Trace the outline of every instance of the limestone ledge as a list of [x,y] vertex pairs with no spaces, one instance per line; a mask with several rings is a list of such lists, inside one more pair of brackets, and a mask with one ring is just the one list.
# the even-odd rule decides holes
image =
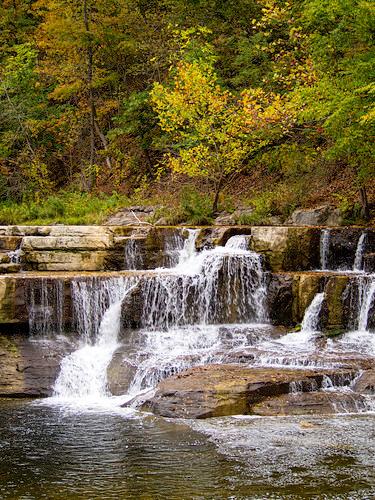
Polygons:
[[[267,298],[270,322],[275,325],[283,325],[287,327],[292,327],[302,321],[305,310],[312,300],[315,294],[326,289],[326,299],[323,304],[320,327],[324,331],[338,333],[351,327],[354,321],[355,307],[353,307],[358,299],[358,279],[355,275],[330,272],[280,272],[267,274],[268,288]],[[71,292],[71,282],[75,279],[85,279],[95,277],[99,279],[122,276],[138,276],[145,280],[155,275],[151,272],[146,271],[69,272],[63,271],[49,272],[25,272],[14,274],[0,275],[0,325],[23,323],[28,323],[30,292],[31,288],[37,289],[44,285],[48,287],[56,280],[63,283],[65,302],[65,308],[64,315],[66,323],[70,322],[72,316],[70,296]],[[123,321],[124,328],[132,327],[137,329],[142,313],[142,298],[138,297],[136,289],[131,305],[126,308],[126,321]],[[53,303],[48,306],[53,308]]]
[[[166,243],[174,234],[183,232],[183,227],[168,227],[147,225],[137,226],[0,226],[0,272],[17,272],[19,268],[6,265],[8,253],[20,249],[23,270],[70,271],[91,271],[120,270],[124,268],[124,250],[129,238],[136,239],[139,244],[136,251],[140,254],[142,265],[146,270],[164,265]],[[210,248],[216,245],[224,245],[230,237],[239,234],[250,235],[250,249],[263,255],[266,268],[272,272],[287,271],[304,271],[318,269],[320,264],[320,240],[322,227],[296,226],[212,226],[201,228],[196,243],[197,249]],[[357,243],[364,229],[360,227],[330,228],[330,244],[335,250],[335,266],[349,268],[353,264]],[[369,272],[375,272],[375,228],[366,228],[367,235],[366,250],[364,257],[365,269]]]

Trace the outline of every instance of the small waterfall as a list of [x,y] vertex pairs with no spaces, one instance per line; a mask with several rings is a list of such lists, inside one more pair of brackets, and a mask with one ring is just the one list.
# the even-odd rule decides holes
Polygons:
[[184,239],[180,231],[174,231],[171,233],[166,235],[164,243],[164,267],[171,268],[175,267],[178,264],[181,252],[184,247]]
[[359,289],[359,296],[358,319],[357,331],[362,332],[368,331],[369,326],[370,314],[372,310],[375,298],[375,275],[368,275],[360,278]]
[[366,243],[366,239],[367,235],[364,231],[359,238],[356,250],[353,268],[354,271],[362,271],[363,269],[363,257]]
[[48,337],[54,334],[62,334],[64,323],[63,315],[64,311],[64,279],[58,279],[40,278],[31,281],[27,293],[27,299],[29,314],[29,328],[30,334],[39,336]]
[[300,331],[298,332],[293,332],[286,335],[278,341],[284,345],[297,345],[301,347],[309,348],[315,333],[319,331],[320,313],[325,296],[324,292],[320,293],[317,293],[308,307],[305,312]]
[[260,255],[247,250],[242,250],[243,240],[237,239],[237,246],[230,239],[225,247],[220,247],[196,253],[192,243],[195,235],[191,234],[186,243],[186,247],[182,250],[179,264],[174,268],[170,274],[158,274],[148,279],[142,283],[143,306],[142,327],[152,330],[162,330],[190,324],[245,323],[253,322],[258,323],[267,322],[266,299],[266,284]]
[[315,296],[311,303],[306,310],[304,316],[301,326],[301,332],[314,332],[318,331],[318,327],[320,318],[320,313],[321,309],[325,296],[323,292],[315,295]]
[[181,268],[185,262],[189,261],[197,253],[195,248],[197,238],[199,234],[200,230],[194,229],[185,229],[187,236],[181,249],[179,253],[178,259],[176,265]]
[[330,230],[326,229],[322,230],[320,238],[320,266],[322,270],[329,270],[329,261],[330,239]]
[[21,248],[18,248],[18,249],[11,251],[7,252],[8,257],[9,255],[10,261],[11,263],[16,264],[20,264],[21,262],[22,251]]
[[[107,388],[107,367],[111,360],[114,352],[118,346],[118,335],[120,330],[122,301],[135,285],[131,278],[100,280],[91,279],[86,282],[75,282],[75,311],[77,315],[76,323],[80,328],[82,347],[63,359],[59,375],[54,386],[54,396],[63,399],[72,399],[83,398],[95,401],[109,395]],[[99,326],[94,325],[93,318],[88,316],[94,316]],[[93,308],[96,304],[98,307],[95,314]],[[108,304],[106,310],[104,305]],[[82,300],[78,300],[80,295]]]
[[126,243],[124,249],[124,268],[128,270],[135,270],[143,268],[143,260],[141,240],[134,238],[129,238]]

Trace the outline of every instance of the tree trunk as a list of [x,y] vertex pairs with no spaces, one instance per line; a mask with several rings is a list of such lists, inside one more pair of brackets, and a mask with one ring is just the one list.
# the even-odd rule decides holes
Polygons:
[[359,189],[360,200],[361,204],[361,215],[364,220],[369,220],[370,216],[368,200],[367,196],[366,187],[364,186]]

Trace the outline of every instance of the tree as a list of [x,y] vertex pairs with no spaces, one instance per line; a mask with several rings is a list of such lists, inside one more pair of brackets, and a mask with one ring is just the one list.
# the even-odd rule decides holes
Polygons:
[[249,158],[253,157],[279,140],[287,134],[294,121],[294,114],[280,96],[272,93],[267,93],[260,89],[245,89],[239,97],[219,86],[218,78],[213,68],[213,58],[207,57],[196,61],[181,61],[170,72],[171,84],[164,84],[155,83],[151,92],[151,102],[159,120],[160,128],[166,133],[165,156],[165,164],[175,172],[185,174],[192,177],[209,179],[213,188],[213,213],[217,212],[219,196],[224,187],[234,180],[237,174],[245,169]]

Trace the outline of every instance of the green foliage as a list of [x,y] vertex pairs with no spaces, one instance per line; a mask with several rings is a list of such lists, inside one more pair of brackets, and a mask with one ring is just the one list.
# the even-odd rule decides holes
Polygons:
[[187,188],[182,192],[181,199],[181,216],[185,222],[194,225],[208,225],[213,222],[212,215],[212,202],[209,196],[202,194],[191,188]]
[[[42,214],[40,206],[58,189],[87,189],[133,193],[139,200],[145,196],[162,170],[176,172],[180,178],[192,177],[204,182],[215,205],[221,192],[241,173],[250,176],[261,167],[264,175],[276,180],[280,187],[266,187],[274,196],[266,194],[255,202],[255,220],[263,221],[273,212],[287,216],[323,176],[327,182],[339,171],[351,178],[350,192],[372,183],[375,173],[373,137],[375,129],[375,58],[374,41],[375,7],[371,0],[150,0],[87,0],[87,24],[84,19],[83,3],[66,0],[4,0],[0,6],[0,201],[8,203],[9,219],[18,211],[16,203],[26,199],[33,207],[32,215],[24,205],[20,218],[66,217],[65,204],[51,202],[50,211]],[[351,195],[348,220],[355,220],[357,211]]]
[[43,201],[38,202],[32,202],[14,203],[8,202],[0,204],[0,224],[57,224],[99,224],[113,211],[130,203],[128,199],[115,193],[109,196],[75,192],[62,192],[56,195],[50,196]]

